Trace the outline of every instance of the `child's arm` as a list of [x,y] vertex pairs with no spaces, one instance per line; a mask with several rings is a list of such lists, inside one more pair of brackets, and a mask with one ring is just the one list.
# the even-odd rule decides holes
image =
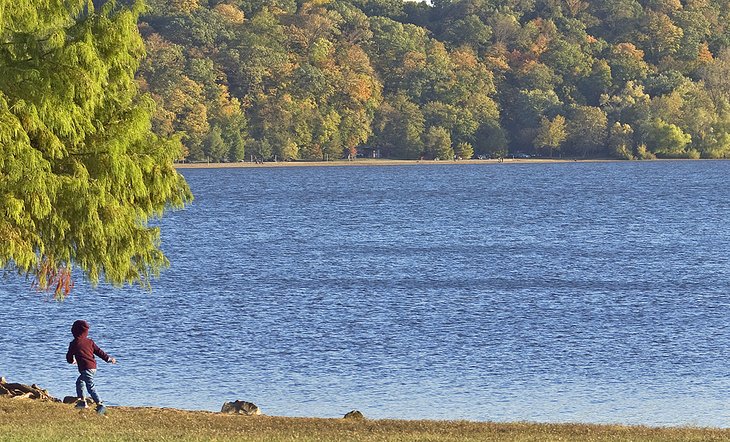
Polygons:
[[108,363],[116,364],[116,359],[110,356],[100,348],[94,343],[93,346],[94,354],[98,356]]
[[66,359],[69,364],[75,364],[76,361],[75,360],[74,355],[72,349],[73,343],[70,343],[69,346],[66,356]]

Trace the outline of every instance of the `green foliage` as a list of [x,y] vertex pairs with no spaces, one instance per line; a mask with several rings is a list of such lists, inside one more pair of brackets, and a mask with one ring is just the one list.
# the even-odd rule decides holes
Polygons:
[[466,142],[461,142],[456,145],[455,153],[458,158],[467,160],[473,158],[474,154],[474,150],[471,144]]
[[450,160],[454,158],[454,151],[452,147],[450,133],[444,128],[432,125],[424,135],[424,151],[427,157],[435,159]]
[[609,144],[612,156],[621,159],[632,160],[635,158],[633,152],[633,136],[634,132],[631,126],[627,124],[622,124],[616,121],[610,129],[609,138]]
[[422,137],[425,129],[425,121],[422,113],[418,106],[403,95],[398,95],[393,97],[387,97],[377,113],[375,123],[375,141],[384,151],[387,156],[395,158],[412,159],[420,158],[424,149]]
[[692,141],[691,136],[682,131],[678,126],[664,121],[660,119],[656,119],[651,124],[647,131],[646,138],[647,147],[657,156],[669,158],[692,158],[699,157],[696,151],[685,149]]
[[537,134],[534,140],[534,146],[538,149],[549,151],[549,156],[552,157],[554,150],[559,150],[563,143],[567,139],[566,122],[565,118],[561,115],[557,115],[554,119],[550,120],[544,116],[542,119]]
[[139,94],[133,77],[144,53],[143,42],[137,28],[137,18],[144,5],[138,1],[126,8],[109,1],[96,12],[88,1],[0,1],[0,238],[0,267],[9,267],[34,276],[41,288],[54,288],[60,298],[68,292],[71,268],[76,267],[94,284],[103,280],[116,285],[127,283],[147,284],[168,262],[159,248],[159,231],[147,222],[171,207],[180,207],[192,198],[185,182],[171,165],[181,153],[179,141],[158,136],[151,132],[152,98]]
[[576,106],[571,109],[570,118],[568,125],[568,135],[567,142],[572,152],[577,155],[585,157],[595,155],[605,146],[607,139],[607,117],[604,111],[597,107],[585,106]]
[[653,160],[657,158],[655,154],[650,151],[645,144],[641,144],[637,147],[636,152],[636,157],[641,160]]

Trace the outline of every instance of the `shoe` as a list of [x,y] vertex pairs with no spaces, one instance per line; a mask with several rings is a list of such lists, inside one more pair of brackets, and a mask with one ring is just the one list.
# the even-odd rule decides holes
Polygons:
[[102,404],[101,403],[97,405],[96,410],[97,414],[102,415],[106,414],[106,407]]
[[82,399],[78,400],[75,406],[75,408],[80,409],[84,409],[88,408],[88,406],[85,400],[86,399]]

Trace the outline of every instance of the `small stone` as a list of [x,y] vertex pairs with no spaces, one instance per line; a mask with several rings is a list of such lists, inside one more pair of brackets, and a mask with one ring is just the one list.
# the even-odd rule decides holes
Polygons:
[[254,404],[249,402],[237,400],[233,402],[225,402],[222,407],[221,413],[234,414],[239,414],[248,416],[261,415],[259,407]]
[[344,419],[347,419],[360,420],[364,419],[364,415],[359,411],[357,410],[352,410],[344,415]]

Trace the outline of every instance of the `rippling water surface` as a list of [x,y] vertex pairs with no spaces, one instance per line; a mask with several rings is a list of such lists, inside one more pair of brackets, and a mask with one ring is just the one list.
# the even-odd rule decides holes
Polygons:
[[149,293],[136,289],[90,288],[80,281],[71,299],[63,303],[47,302],[22,279],[9,275],[1,278],[0,373],[13,381],[41,384],[57,396],[73,395],[76,371],[63,360],[73,320],[84,317],[92,324],[91,337],[121,362],[117,366],[101,365],[96,384],[107,403],[217,410],[225,400],[241,399],[257,403],[266,414],[331,417],[358,408],[370,417],[642,423],[656,425],[730,426],[730,228],[728,224],[730,162],[654,162],[646,163],[594,163],[247,169],[183,171],[197,199],[188,209],[170,214],[162,221],[163,247],[173,264]]

